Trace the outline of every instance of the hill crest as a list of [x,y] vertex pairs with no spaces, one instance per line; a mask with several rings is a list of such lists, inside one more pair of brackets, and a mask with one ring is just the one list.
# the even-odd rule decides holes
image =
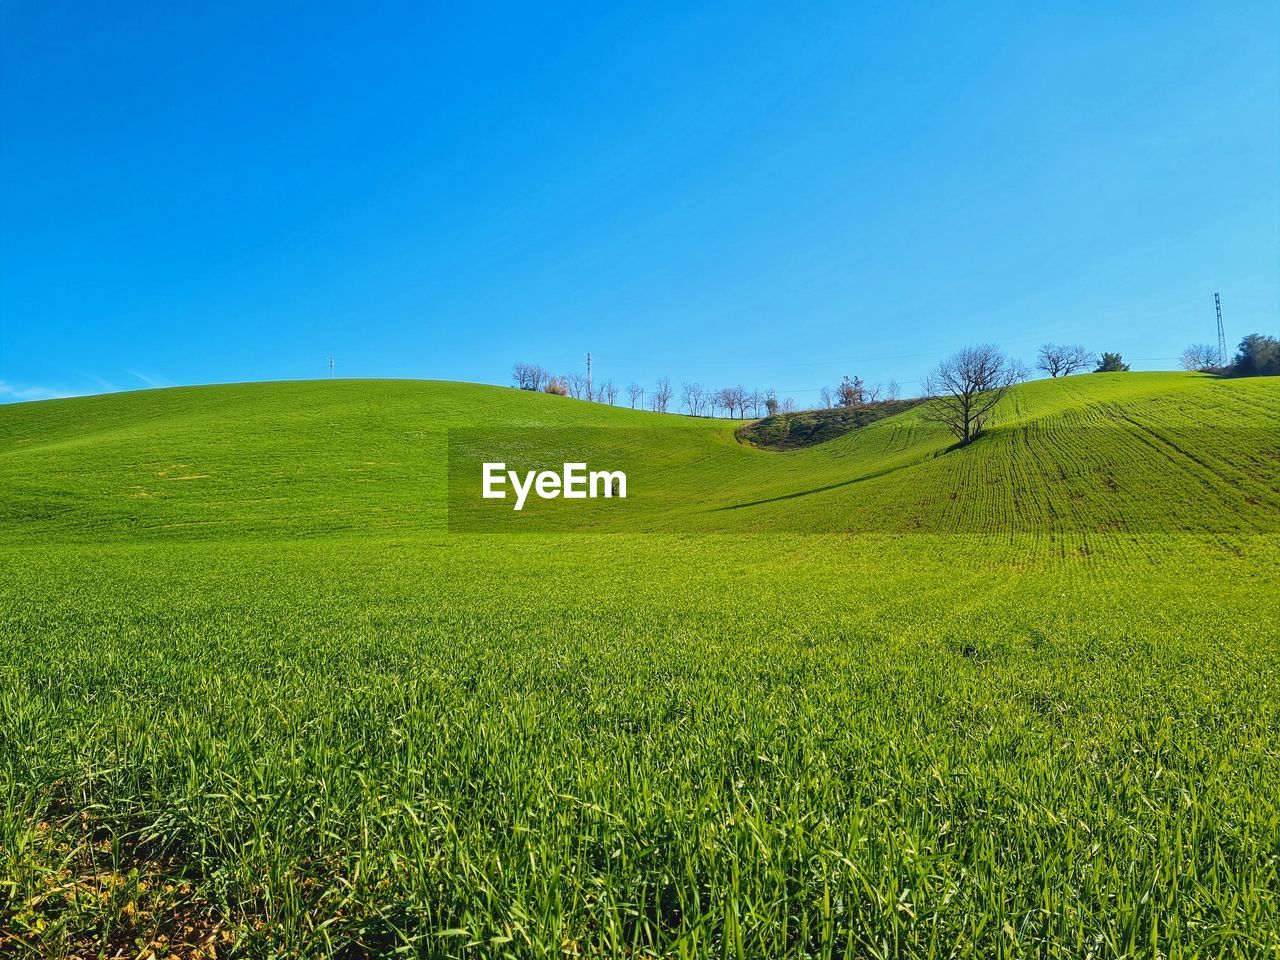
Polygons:
[[621,510],[566,529],[698,532],[792,529],[809,531],[994,532],[1007,529],[1111,531],[1148,529],[1275,531],[1280,510],[1280,380],[1224,380],[1185,374],[1087,375],[1025,384],[1010,392],[985,438],[956,452],[944,430],[910,408],[822,444],[782,455],[736,442],[735,422],[650,413],[492,386],[431,381],[311,381],[177,388],[0,407],[0,536],[13,543],[40,537],[125,539],[406,534],[441,534],[450,527],[449,438],[467,430],[483,452],[486,437],[552,463],[597,454],[612,469],[635,471],[637,495]]

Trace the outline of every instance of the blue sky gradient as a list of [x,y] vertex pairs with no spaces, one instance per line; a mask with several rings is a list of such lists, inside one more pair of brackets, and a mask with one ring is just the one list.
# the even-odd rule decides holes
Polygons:
[[1028,361],[1045,339],[1122,352],[1139,369],[1173,368],[1183,346],[1214,340],[1213,293],[1221,290],[1229,338],[1280,329],[1280,4],[807,4],[487,5],[167,4],[7,3],[0,7],[0,401],[160,385],[326,376],[330,354],[340,376],[441,378],[506,383],[517,359],[567,372],[593,351],[597,378],[771,387],[807,405],[844,373],[900,382],[908,394],[936,359],[963,344],[992,340]]

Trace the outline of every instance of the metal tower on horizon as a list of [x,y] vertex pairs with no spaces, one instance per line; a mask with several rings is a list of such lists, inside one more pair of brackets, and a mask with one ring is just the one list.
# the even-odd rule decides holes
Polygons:
[[1227,352],[1224,328],[1219,293],[1215,292],[1215,307],[1217,324],[1218,344],[1218,360],[1220,365],[1226,363],[1227,357]]
[[592,357],[590,352],[586,352],[586,400],[593,400],[592,369]]

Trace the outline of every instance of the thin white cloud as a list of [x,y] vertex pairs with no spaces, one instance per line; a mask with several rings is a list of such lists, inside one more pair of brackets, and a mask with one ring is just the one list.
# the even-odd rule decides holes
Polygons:
[[128,373],[142,382],[149,388],[164,388],[173,386],[173,383],[162,377],[151,376],[135,370],[127,370]]
[[[117,393],[123,388],[100,376],[88,375],[87,380],[94,387],[74,389],[68,389],[63,386],[47,386],[24,384],[0,380],[0,403],[15,403],[82,396],[94,393]],[[160,388],[174,386],[171,382],[161,377],[151,376],[138,371],[128,370],[129,374],[151,388]]]
[[59,389],[37,386],[14,384],[0,379],[0,402],[20,402],[63,398],[76,395]]

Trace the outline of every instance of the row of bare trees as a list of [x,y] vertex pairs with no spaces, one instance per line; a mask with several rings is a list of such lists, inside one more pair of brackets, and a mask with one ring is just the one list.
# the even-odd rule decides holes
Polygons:
[[882,400],[899,400],[902,393],[897,382],[892,380],[885,384],[878,382],[871,385],[858,376],[849,377],[847,374],[835,388],[823,387],[819,392],[821,408],[850,407],[858,407],[876,403]]
[[[595,401],[610,405],[616,404],[621,393],[611,379],[592,384],[582,372],[572,372],[562,375],[555,375],[541,365],[519,362],[513,365],[512,381],[520,389]],[[672,388],[669,379],[664,377],[659,380],[649,395],[650,405],[657,412],[668,412],[672,398]],[[645,388],[634,382],[625,387],[625,391],[632,408],[643,408],[645,404]]]
[[[797,403],[790,397],[779,400],[774,390],[750,389],[738,386],[709,389],[697,383],[682,383],[680,391],[680,401],[689,415],[743,419],[782,412],[794,412]],[[513,367],[512,380],[519,389],[543,392],[615,405],[621,392],[610,379],[590,385],[585,375],[576,372],[558,376],[537,364],[517,363]],[[668,377],[661,377],[649,392],[637,382],[629,383],[623,391],[632,409],[650,409],[662,413],[670,412],[675,399],[673,387]]]
[[[929,400],[923,415],[947,427],[962,445],[970,442],[982,432],[991,412],[1011,387],[1029,376],[1027,368],[992,344],[984,344],[963,349],[940,362],[922,383],[923,397]],[[738,419],[793,412],[797,407],[790,397],[780,401],[774,391],[733,386],[710,390],[695,382],[681,384],[680,401],[691,416],[722,416]],[[619,390],[608,380],[593,388],[580,373],[557,377],[537,365],[518,363],[513,369],[513,381],[522,389],[539,390],[614,404]],[[1070,375],[1097,362],[1096,373],[1128,370],[1118,354],[1103,354],[1101,359],[1082,346],[1045,343],[1040,349],[1035,366],[1054,377]],[[901,397],[897,382],[869,384],[860,377],[845,376],[835,388],[821,388],[820,397],[823,407],[858,407]],[[649,395],[649,407],[656,412],[669,413],[673,398],[671,381],[660,377]],[[645,408],[645,389],[634,381],[625,388],[632,408]],[[1201,363],[1200,354],[1192,358]]]
[[[947,426],[961,443],[968,443],[981,432],[988,415],[1010,386],[1027,376],[1025,369],[991,344],[967,348],[943,361],[924,382],[925,395],[933,399],[925,415]],[[723,416],[738,419],[795,410],[795,402],[789,397],[780,402],[774,390],[750,389],[739,386],[708,389],[695,382],[681,384],[681,401],[692,416]],[[538,365],[519,363],[513,367],[513,381],[522,388],[615,404],[619,391],[607,380],[596,391],[581,374],[554,375]],[[821,398],[825,406],[855,407],[877,402],[883,393],[887,399],[898,399],[897,383],[869,385],[859,377],[845,377],[832,393],[824,388]],[[669,378],[661,377],[649,395],[649,407],[659,413],[669,412],[674,393]],[[645,389],[633,381],[625,390],[632,408],[645,407]]]
[[619,391],[610,379],[592,385],[582,372],[572,372],[562,375],[556,375],[540,365],[520,362],[513,365],[512,380],[519,389],[542,392],[581,399],[594,400],[612,405],[616,403]]
[[708,390],[696,382],[682,384],[681,399],[686,410],[691,416],[725,417],[739,419],[795,411],[795,401],[789,397],[779,400],[774,389],[749,389],[740,385]]
[[[656,412],[664,413],[669,412],[670,405],[672,398],[672,387],[668,378],[664,377],[658,380],[649,396],[649,406]],[[632,381],[626,388],[626,393],[632,409],[644,409],[646,392],[642,385]],[[607,401],[612,404],[613,400]]]
[[543,391],[553,378],[547,369],[539,365],[520,362],[513,365],[512,378],[516,386],[521,389],[533,391]]

